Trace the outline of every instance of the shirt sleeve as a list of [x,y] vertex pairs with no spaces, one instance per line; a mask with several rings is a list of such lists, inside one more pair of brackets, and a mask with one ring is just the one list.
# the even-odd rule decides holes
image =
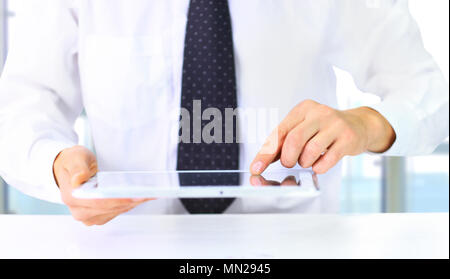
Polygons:
[[351,73],[358,88],[364,92],[376,94],[381,98],[381,102],[370,107],[382,114],[390,123],[396,134],[396,141],[384,155],[396,156],[419,155],[430,153],[449,136],[449,91],[448,84],[432,57],[424,48],[418,26],[410,14],[407,0],[371,0],[369,1],[335,1],[335,11],[330,22],[333,32],[329,36],[329,55],[331,63],[335,66]]
[[53,202],[61,202],[59,190],[53,178],[53,161],[60,151],[76,144],[79,140],[73,129],[74,123],[82,110],[82,106],[77,59],[77,22],[76,11],[69,0],[41,0],[39,1],[23,1],[16,14],[14,33],[10,33],[10,46],[6,64],[0,82],[0,174],[8,184],[31,196]]

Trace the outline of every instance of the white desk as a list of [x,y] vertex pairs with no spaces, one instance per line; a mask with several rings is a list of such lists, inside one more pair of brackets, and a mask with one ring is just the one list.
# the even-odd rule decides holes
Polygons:
[[373,215],[229,215],[207,216],[123,216],[102,227],[86,227],[72,220],[70,216],[28,216],[0,215],[0,258],[189,258],[386,258],[449,258],[449,214],[378,214]]

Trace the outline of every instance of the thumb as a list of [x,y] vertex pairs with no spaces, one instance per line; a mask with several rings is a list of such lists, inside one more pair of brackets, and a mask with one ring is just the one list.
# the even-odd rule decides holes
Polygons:
[[69,173],[70,183],[73,188],[76,188],[87,181],[97,173],[97,164],[96,160],[94,156],[90,154],[79,154],[79,156],[76,156],[74,159],[67,163],[65,167],[68,173]]
[[252,175],[259,175],[273,162],[277,161],[280,157],[280,153],[284,137],[284,135],[279,132],[279,129],[275,129],[270,135],[258,153],[255,157],[250,166],[250,171]]
[[82,169],[71,176],[70,182],[72,187],[75,188],[79,187],[82,184],[88,181],[91,177],[95,175],[96,172],[93,172],[88,169]]

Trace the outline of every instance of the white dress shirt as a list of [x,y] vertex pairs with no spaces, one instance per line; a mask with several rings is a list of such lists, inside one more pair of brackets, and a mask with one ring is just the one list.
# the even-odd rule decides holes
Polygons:
[[[78,140],[72,126],[84,107],[88,116],[100,170],[172,170],[176,168],[178,130],[184,39],[189,0],[41,0],[37,1],[23,1],[21,9],[17,13],[18,29],[14,37],[0,85],[0,175],[11,185],[29,195],[51,201],[60,202],[60,194],[53,177],[52,163],[62,149],[76,145]],[[334,66],[352,74],[360,90],[380,96],[382,101],[372,107],[386,117],[398,135],[395,142],[385,155],[412,155],[429,153],[448,136],[448,86],[435,62],[423,47],[419,30],[409,12],[406,1],[284,0],[229,0],[232,22],[237,71],[238,103],[240,108],[257,111],[257,125],[267,126],[255,134],[251,124],[244,128],[240,162],[241,169],[247,169],[265,137],[294,106],[303,100],[310,99],[337,108]],[[337,210],[331,201],[295,201],[269,197],[265,199],[239,199],[227,212],[276,212]],[[148,203],[135,210],[152,213],[185,213],[177,199],[162,199]],[[340,182],[340,171],[338,166],[328,174],[319,178],[324,194],[336,201]],[[278,162],[270,168],[280,168]]]

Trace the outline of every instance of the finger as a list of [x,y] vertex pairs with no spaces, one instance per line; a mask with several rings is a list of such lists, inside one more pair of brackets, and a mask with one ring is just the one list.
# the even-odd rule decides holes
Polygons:
[[261,174],[270,164],[280,159],[281,154],[281,150],[286,137],[291,130],[298,125],[304,121],[308,113],[315,110],[314,108],[319,104],[314,101],[310,100],[306,100],[301,103],[292,109],[275,130],[271,134],[268,138],[263,146],[254,159],[250,166],[250,170],[252,174],[257,175]]
[[145,200],[140,199],[136,200],[137,199],[102,199],[88,200],[78,199],[77,201],[77,205],[90,208],[94,208],[102,210],[113,210],[118,209],[135,204],[136,205],[147,202],[148,201],[154,199],[143,199]]
[[102,210],[84,207],[69,207],[70,212],[72,216],[75,220],[83,222],[88,220],[96,216],[106,214],[111,212],[111,210]]
[[113,208],[102,208],[80,207],[71,207],[69,208],[73,217],[77,220],[80,221],[85,221],[93,218],[97,216],[109,215],[110,214],[117,212],[121,212],[130,208],[133,208],[145,202],[146,201],[141,201],[143,202],[136,202],[122,206],[117,207]]
[[86,226],[101,225],[103,225],[107,223],[116,217],[120,215],[129,211],[135,207],[130,207],[126,209],[120,211],[112,212],[108,214],[101,215],[95,216],[87,220],[82,221]]
[[329,149],[313,166],[313,171],[318,174],[322,174],[327,172],[330,169],[336,165],[345,155],[344,151],[345,145],[345,143],[336,142],[336,143],[332,145]]
[[110,210],[119,208],[134,204],[135,203],[139,204],[153,199],[133,199],[129,198],[117,199],[77,199],[72,196],[70,191],[63,193],[63,202],[70,207],[82,207],[94,209],[105,210]]
[[69,207],[70,210],[72,215],[76,220],[80,221],[87,220],[93,217],[102,215],[109,214],[112,212],[119,211],[123,210],[131,206],[136,206],[139,204],[137,203],[135,204],[128,204],[124,206],[120,206],[113,208],[103,208],[83,207],[79,206],[75,207]]
[[[95,225],[100,226],[105,224],[109,222],[118,216],[122,214],[122,213],[114,213],[116,214],[112,214],[101,216],[99,216],[91,220],[90,220],[83,222],[86,226],[93,226]],[[122,212],[124,213],[126,212]]]
[[107,214],[96,216],[90,219],[83,222],[84,224],[88,226],[97,225],[103,225],[107,223],[112,220],[118,216],[127,212],[135,208],[135,206],[131,206],[129,207],[119,211],[112,212]]
[[256,156],[250,166],[250,172],[254,175],[259,175],[266,169],[268,165],[275,161],[279,155],[281,146],[283,141],[283,136],[278,127],[270,135],[266,140],[262,147]]
[[304,168],[308,168],[312,166],[316,161],[328,148],[335,141],[337,137],[337,133],[330,129],[325,131],[321,131],[307,142],[300,156],[299,160],[299,164]]
[[88,162],[79,160],[81,161],[74,161],[74,163],[65,167],[69,173],[70,177],[70,183],[73,188],[75,188],[79,186],[87,181],[97,173],[97,163],[95,162],[88,163]]
[[68,172],[70,179],[70,183],[73,188],[77,187],[88,180],[97,173],[97,162],[94,155],[90,152],[86,151],[83,151],[76,153],[72,156],[66,156],[68,157],[64,163],[64,169]]
[[107,223],[116,217],[133,209],[137,206],[143,202],[136,204],[134,204],[132,205],[123,209],[112,212],[105,214],[96,216],[84,222],[87,225],[103,225]]
[[254,159],[250,166],[250,170],[253,175],[258,175],[262,173],[270,164],[278,159],[280,155],[282,146],[285,139],[287,135],[293,128],[304,120],[306,112],[305,106],[299,105],[290,112],[283,120],[275,130],[271,133]]
[[283,166],[290,168],[294,167],[299,160],[300,155],[306,143],[318,132],[319,128],[318,122],[314,121],[304,121],[298,125],[288,133],[282,147],[281,156],[281,162]]
[[105,210],[109,210],[124,207],[134,203],[138,203],[138,204],[152,200],[155,198],[132,198],[110,199],[77,199],[72,196],[72,190],[66,190],[65,187],[61,187],[61,196],[64,203],[65,204],[70,207],[83,207],[93,209]]

